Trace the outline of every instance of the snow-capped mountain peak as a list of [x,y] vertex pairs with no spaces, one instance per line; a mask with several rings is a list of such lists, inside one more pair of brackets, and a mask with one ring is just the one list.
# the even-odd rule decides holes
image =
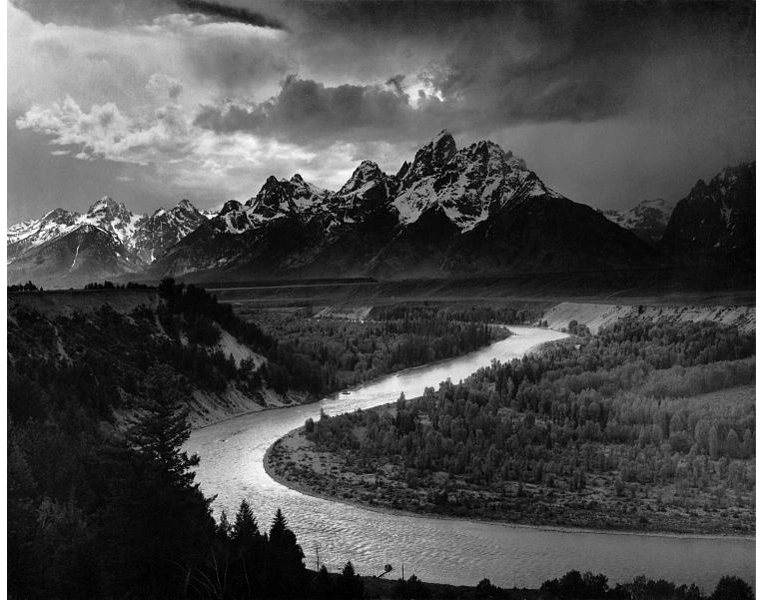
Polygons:
[[123,203],[118,203],[109,196],[103,196],[88,209],[87,213],[83,216],[82,223],[92,225],[116,236],[123,244],[128,245],[129,240],[135,233],[140,222],[145,219],[145,215],[135,215],[128,210]]
[[457,152],[456,144],[451,134],[444,129],[427,144],[417,151],[411,165],[405,162],[398,174],[402,187],[407,187],[418,180],[433,174],[449,163]]
[[642,201],[632,208],[623,210],[609,210],[601,211],[606,218],[624,228],[633,232],[646,241],[657,242],[665,230],[675,205],[661,198]]
[[151,216],[142,218],[139,222],[136,230],[127,241],[126,246],[137,253],[144,262],[151,263],[168,248],[176,243],[200,226],[207,219],[186,199],[180,201],[177,205],[169,210],[161,208],[154,212]]
[[222,217],[229,213],[241,210],[242,204],[238,201],[233,199],[226,202],[225,203],[218,214],[218,216]]
[[107,212],[113,214],[126,210],[124,204],[117,203],[112,197],[105,195],[91,205],[88,210],[88,214],[95,214],[101,212]]
[[257,195],[246,202],[245,206],[250,220],[255,224],[261,223],[290,216],[297,216],[308,213],[313,213],[320,209],[324,200],[330,193],[305,181],[299,174],[295,174],[290,180],[278,179],[274,176],[269,176]]
[[415,222],[426,210],[439,209],[464,233],[472,229],[502,207],[540,196],[559,196],[544,185],[535,174],[527,169],[523,160],[514,157],[511,152],[505,152],[498,144],[488,141],[480,141],[457,151],[452,137],[446,131],[442,133],[417,153],[413,163],[406,168],[402,176],[399,193],[393,203],[399,214],[400,222],[405,225]]
[[259,221],[270,220],[276,218],[282,217],[295,212],[295,205],[292,196],[297,184],[286,180],[279,180],[274,176],[270,175],[257,195],[246,202],[249,212]]
[[368,160],[363,160],[354,171],[350,178],[340,189],[336,194],[343,196],[354,193],[356,194],[361,193],[385,177],[385,175],[377,164]]

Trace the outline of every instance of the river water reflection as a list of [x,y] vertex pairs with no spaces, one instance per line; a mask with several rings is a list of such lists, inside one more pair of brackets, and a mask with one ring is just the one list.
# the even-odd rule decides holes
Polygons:
[[606,574],[611,582],[628,581],[641,574],[681,583],[697,582],[709,594],[722,574],[733,574],[755,582],[755,541],[748,539],[723,539],[553,530],[460,520],[427,518],[383,513],[303,495],[272,480],[263,469],[263,456],[271,444],[310,417],[317,418],[321,409],[331,415],[395,401],[402,391],[411,398],[449,378],[455,383],[496,359],[503,361],[520,356],[535,345],[564,336],[556,331],[512,326],[515,335],[464,357],[405,371],[349,392],[313,404],[249,414],[194,431],[184,448],[201,456],[196,478],[206,495],[218,495],[213,504],[216,513],[225,508],[231,521],[242,498],[247,498],[264,530],[278,507],[282,508],[305,553],[308,566],[315,566],[316,546],[322,563],[336,572],[350,559],[361,574],[380,574],[387,562],[396,568],[392,576],[397,577],[402,562],[406,572],[427,581],[473,585],[486,576],[496,585],[530,587],[574,569]]

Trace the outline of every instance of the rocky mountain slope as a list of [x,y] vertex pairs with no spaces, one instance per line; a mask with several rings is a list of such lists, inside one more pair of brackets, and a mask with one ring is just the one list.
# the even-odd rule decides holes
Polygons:
[[136,271],[138,263],[135,256],[118,238],[91,224],[83,224],[41,244],[32,246],[20,255],[9,261],[7,268],[7,284],[31,281],[48,286],[52,285],[61,287],[80,286],[86,283]]
[[670,219],[660,244],[664,251],[683,263],[727,265],[755,271],[755,162],[725,168],[707,183],[699,180],[687,197],[679,201]]
[[601,213],[611,221],[628,230],[633,232],[642,239],[650,243],[657,243],[663,235],[675,205],[661,198],[650,200],[644,200],[634,207],[623,210],[606,210]]

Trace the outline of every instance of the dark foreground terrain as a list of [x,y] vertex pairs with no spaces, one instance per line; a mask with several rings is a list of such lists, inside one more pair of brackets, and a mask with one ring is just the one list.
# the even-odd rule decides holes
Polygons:
[[[365,579],[363,593],[351,573],[341,589],[305,568],[306,557],[283,514],[260,524],[244,501],[235,517],[214,521],[208,499],[195,483],[193,470],[199,459],[180,450],[189,433],[188,408],[205,409],[199,394],[230,400],[230,394],[252,395],[267,404],[269,390],[300,390],[308,396],[310,384],[335,386],[340,379],[309,379],[298,356],[322,352],[321,345],[281,347],[266,328],[302,340],[310,319],[283,317],[306,303],[281,300],[292,308],[259,327],[238,316],[249,311],[253,317],[267,307],[240,300],[238,314],[202,291],[167,282],[160,291],[95,289],[77,294],[22,292],[17,303],[9,302],[8,405],[8,589],[9,598],[234,598],[466,597],[626,597],[627,588],[604,587],[602,579],[574,576],[539,590],[501,591],[483,581],[476,589],[426,585],[411,576],[403,582]],[[708,410],[721,443],[714,458],[709,429],[706,447],[699,443],[695,458],[710,452],[705,474],[713,487],[712,470],[741,486],[739,498],[726,493],[711,500],[732,508],[747,497],[746,469],[734,465],[746,460],[747,438],[736,422]],[[388,295],[363,303],[384,310],[389,327],[418,327],[452,301],[433,290],[417,307],[391,300]],[[512,308],[515,319],[538,321],[555,302],[537,297],[517,304],[497,296],[484,303],[470,301],[466,287],[452,314],[493,316]],[[311,315],[327,309],[320,328],[333,321],[341,336],[364,329],[345,304],[312,305]],[[659,590],[649,598],[702,598],[695,588],[638,580],[633,590]],[[375,359],[352,362],[364,354],[360,336],[357,344],[338,349],[351,360],[336,372],[363,378]],[[440,323],[433,331],[438,339],[463,334],[470,344],[488,342],[479,328],[448,329]],[[744,585],[730,579],[713,598],[750,597]],[[669,418],[669,457],[684,447],[678,426]],[[643,486],[638,472],[619,474],[638,499]],[[406,361],[400,345],[384,346],[383,355]],[[610,407],[601,389],[600,416]],[[535,390],[526,389],[527,401],[544,390]],[[594,416],[592,401],[583,415]],[[561,481],[575,476],[565,471]],[[738,432],[737,446],[730,428]],[[724,592],[732,586],[738,595]]]

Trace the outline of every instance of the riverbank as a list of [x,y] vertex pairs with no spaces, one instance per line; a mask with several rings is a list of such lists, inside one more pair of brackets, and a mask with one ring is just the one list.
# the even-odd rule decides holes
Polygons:
[[[253,398],[230,386],[224,394],[212,394],[195,391],[187,402],[188,413],[187,420],[192,431],[197,430],[246,415],[277,409],[287,408],[319,402],[322,398],[302,392],[289,391],[281,396],[271,388],[262,388]],[[392,375],[399,375],[419,369],[441,365],[458,358],[483,350],[493,344],[514,335],[510,328],[518,326],[499,324],[490,325],[505,332],[488,345],[457,356],[439,359],[425,364],[411,366],[392,373],[385,373],[374,379],[362,382],[348,388],[335,391],[325,395],[327,397],[348,394],[363,386],[372,385],[376,382]],[[134,412],[124,411],[117,415],[118,422],[125,423],[135,416]],[[542,348],[545,344],[538,344],[535,349]]]
[[[515,510],[506,510],[507,503],[518,499],[478,489],[470,490],[474,504],[470,510],[451,511],[433,501],[442,488],[410,487],[392,476],[389,468],[378,469],[372,474],[360,474],[346,468],[348,456],[316,450],[314,443],[306,439],[303,427],[292,431],[269,447],[263,460],[266,473],[277,482],[296,491],[314,497],[389,514],[486,522],[498,522],[514,526],[568,532],[600,532],[685,538],[729,538],[755,540],[755,511],[732,510],[727,514],[720,514],[721,510],[699,511],[682,511],[674,507],[647,505],[637,508],[635,503],[606,498],[599,488],[578,494],[560,492],[554,495],[532,484],[526,484]],[[379,412],[394,411],[394,403],[371,409]]]

